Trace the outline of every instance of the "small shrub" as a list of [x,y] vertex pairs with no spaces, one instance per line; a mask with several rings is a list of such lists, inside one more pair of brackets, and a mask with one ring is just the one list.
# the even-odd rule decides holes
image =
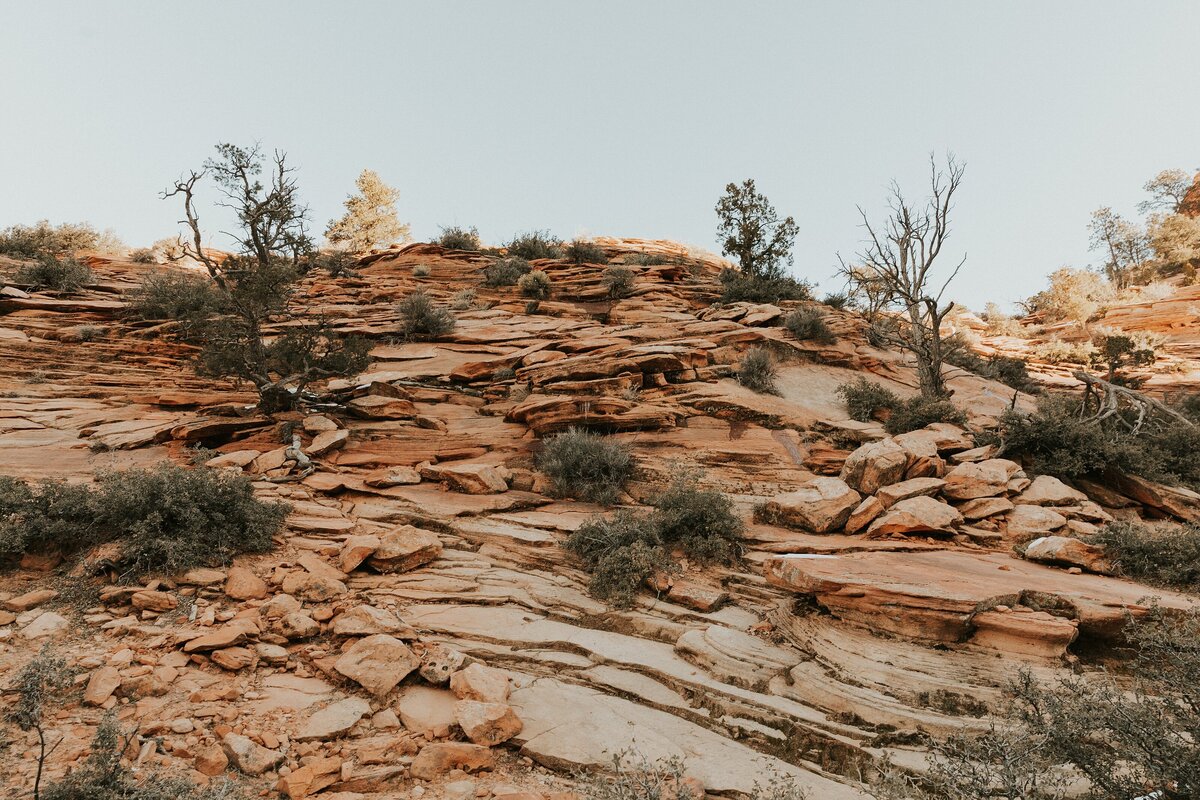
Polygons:
[[1096,347],[1090,342],[1070,342],[1059,339],[1052,339],[1036,345],[1032,349],[1033,356],[1050,364],[1070,363],[1087,366],[1095,359]]
[[632,270],[621,266],[610,266],[605,269],[602,281],[610,298],[615,299],[627,297],[632,291],[634,286],[635,274]]
[[146,264],[153,264],[158,263],[157,256],[151,248],[139,248],[130,252],[129,256],[129,260],[135,263]]
[[835,390],[845,403],[850,418],[862,422],[868,422],[876,418],[880,411],[890,411],[900,404],[900,398],[888,388],[860,376],[854,382],[841,385]]
[[474,289],[463,289],[456,293],[452,298],[451,305],[451,309],[460,311],[472,309],[477,299],[477,294]]
[[628,445],[582,430],[572,429],[546,440],[536,460],[538,468],[550,478],[554,496],[571,497],[601,504],[612,504],[633,474],[634,464],[632,453]]
[[530,272],[532,268],[528,261],[522,258],[513,256],[500,259],[487,266],[484,270],[484,285],[490,288],[495,288],[506,286],[516,285],[520,278]]
[[96,325],[87,324],[79,327],[76,331],[80,342],[90,342],[103,334],[104,329]]
[[827,306],[836,310],[842,310],[850,306],[851,299],[849,295],[843,292],[838,293],[831,293],[826,295],[821,302]]
[[930,424],[941,422],[965,426],[967,420],[964,412],[947,399],[930,399],[919,395],[897,403],[892,409],[884,424],[885,430],[890,434],[895,435],[923,428]]
[[545,271],[535,270],[522,276],[518,281],[518,287],[524,296],[537,300],[542,300],[548,298],[551,292],[551,282]]
[[421,264],[413,267],[412,271],[413,277],[428,277],[431,273],[431,268],[427,265]]
[[478,231],[475,227],[468,229],[456,226],[441,228],[441,235],[436,242],[445,249],[465,251],[479,251],[481,247],[481,242]]
[[719,275],[724,289],[721,296],[721,302],[728,303],[741,301],[759,303],[775,303],[786,300],[812,300],[811,284],[788,277],[772,278],[750,276],[737,271],[726,269]]
[[583,559],[591,574],[589,590],[594,596],[618,607],[628,607],[642,584],[656,573],[673,571],[676,567],[663,548],[657,524],[651,515],[622,510],[611,517],[594,517],[588,520],[567,539],[566,548]]
[[684,471],[670,483],[668,488],[651,500],[656,509],[654,515],[662,541],[667,545],[680,547],[690,559],[703,562],[731,562],[738,554],[744,524],[734,511],[733,502],[719,490],[699,488],[697,476]]
[[17,283],[30,285],[35,289],[48,289],[62,293],[73,293],[93,281],[93,274],[86,265],[72,258],[60,258],[45,256],[34,263],[24,265],[17,270],[14,278]]
[[603,248],[594,243],[579,239],[575,239],[565,248],[564,257],[578,265],[587,264],[607,264],[609,260]]
[[455,326],[455,319],[448,310],[435,303],[431,296],[421,289],[404,298],[399,304],[399,309],[403,333],[410,336],[419,335],[440,336],[451,332]]
[[649,266],[661,265],[667,263],[667,259],[658,255],[640,253],[625,256],[623,262],[628,265]]
[[943,341],[947,346],[942,360],[946,363],[957,366],[981,377],[1001,382],[1015,389],[1029,393],[1036,393],[1041,390],[1028,374],[1026,362],[1020,358],[995,355],[985,359],[976,353],[960,339],[949,338]]
[[1124,575],[1147,583],[1194,592],[1200,590],[1200,525],[1193,524],[1150,526],[1121,521],[1108,524],[1087,541],[1104,546],[1107,554]]
[[339,249],[315,250],[309,256],[304,268],[305,273],[314,269],[322,269],[332,277],[351,277],[356,275],[355,268],[358,260],[355,254],[347,250]]
[[533,231],[518,235],[505,246],[510,256],[516,256],[526,260],[545,259],[555,259],[563,257],[563,250],[562,241],[545,231]]
[[775,383],[778,373],[778,369],[774,360],[769,351],[761,347],[756,347],[749,350],[744,354],[737,373],[738,380],[744,386],[758,393],[779,394]]
[[177,270],[162,270],[149,273],[130,297],[127,312],[134,317],[147,320],[174,320],[184,322],[195,322],[221,310],[225,303],[224,297],[209,278],[205,275]]
[[821,344],[831,344],[836,342],[836,338],[826,323],[823,314],[815,308],[802,308],[791,312],[784,319],[784,325],[791,334],[798,340],[811,340]]
[[10,478],[0,480],[0,553],[10,560],[27,553],[58,551],[69,554],[103,542],[117,542],[120,546],[118,561],[125,575],[139,576],[155,572],[173,573],[204,565],[224,565],[237,553],[266,551],[272,548],[272,537],[281,527],[289,508],[256,500],[249,479],[220,470],[183,468],[164,464],[150,469],[134,469],[101,473],[93,488],[48,480],[34,487]]

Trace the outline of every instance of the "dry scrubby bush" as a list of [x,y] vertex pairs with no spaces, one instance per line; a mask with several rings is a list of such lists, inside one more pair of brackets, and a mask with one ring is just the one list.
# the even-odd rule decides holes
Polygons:
[[723,289],[720,301],[724,303],[741,302],[766,303],[775,303],[787,300],[803,301],[812,299],[811,286],[806,282],[787,277],[765,277],[750,275],[734,270],[726,269],[719,274]]
[[0,253],[18,258],[33,258],[68,255],[80,250],[112,251],[119,247],[119,242],[111,232],[99,232],[86,223],[80,224],[64,223],[54,226],[45,219],[31,225],[13,225],[0,232]]
[[178,270],[158,270],[147,275],[129,299],[127,313],[139,319],[161,321],[172,320],[188,323],[207,317],[222,310],[226,302],[225,296],[219,292],[211,279],[206,275]]
[[1066,478],[1089,477],[1101,478],[1110,471],[1141,476],[1148,479],[1200,489],[1200,461],[1195,454],[1200,451],[1200,427],[1169,419],[1143,426],[1136,434],[1130,430],[1135,421],[1132,412],[1123,412],[1098,423],[1082,415],[1079,399],[1050,395],[1041,400],[1036,411],[1028,414],[1011,409],[1002,415],[997,429],[980,437],[980,443],[1003,443],[1005,453],[1023,461],[1032,471]]
[[546,273],[540,270],[535,270],[520,277],[517,283],[522,295],[537,300],[542,300],[548,298],[551,292],[551,283]]
[[826,295],[821,302],[827,306],[836,310],[841,310],[851,306],[851,297],[846,293],[838,292],[840,293],[831,293]]
[[635,278],[635,273],[626,267],[620,266],[610,266],[605,269],[602,280],[602,284],[606,289],[608,296],[613,299],[626,298],[633,290]]
[[945,363],[959,367],[979,376],[1004,383],[1010,387],[1028,393],[1038,393],[1041,389],[1029,376],[1026,362],[1020,358],[994,355],[985,359],[972,351],[969,345],[962,339],[951,338],[946,340],[948,347],[943,359]]
[[561,497],[570,497],[602,504],[610,504],[614,502],[635,469],[632,453],[628,445],[607,439],[603,436],[578,429],[571,429],[545,440],[536,460],[537,467],[549,477],[553,495]]
[[545,231],[533,231],[518,235],[506,245],[507,254],[514,256],[527,260],[542,259],[555,259],[563,257],[564,250],[562,241]]
[[272,548],[272,536],[280,530],[288,510],[287,505],[263,502],[255,498],[250,481],[243,476],[204,468],[190,470],[165,464],[149,469],[136,469],[99,473],[94,487],[47,480],[33,485],[0,475],[0,554],[10,563],[27,553],[61,552],[68,555],[109,541],[118,544],[117,563],[123,573],[133,577],[155,572],[173,573],[202,565],[221,565],[241,552],[264,552]]
[[1055,338],[1034,346],[1031,351],[1034,357],[1047,363],[1055,365],[1065,363],[1088,365],[1094,360],[1096,353],[1096,348],[1090,341],[1080,342],[1071,342]]
[[16,283],[29,285],[36,289],[48,289],[63,293],[73,293],[93,281],[93,273],[86,265],[73,258],[60,258],[52,256],[42,256],[35,263],[21,265],[14,277]]
[[565,248],[563,257],[578,265],[587,264],[607,264],[609,260],[603,248],[591,242],[579,239],[575,239]]
[[775,382],[778,374],[778,370],[774,358],[766,348],[756,347],[750,349],[744,354],[737,373],[738,380],[741,384],[758,393],[775,394],[779,393]]
[[1106,554],[1119,568],[1124,575],[1147,583],[1195,592],[1200,590],[1200,525],[1194,524],[1151,526],[1121,521],[1110,523],[1087,540],[1105,547]]
[[431,273],[431,269],[428,265],[420,264],[422,265],[417,265],[412,268],[412,274],[416,277],[428,277]]
[[481,241],[478,231],[474,226],[469,229],[455,226],[441,228],[441,234],[437,241],[439,245],[447,249],[465,251],[479,251],[481,247]]
[[591,574],[589,590],[594,596],[620,607],[629,606],[641,585],[654,574],[678,571],[671,554],[677,550],[689,559],[699,562],[730,562],[738,557],[743,524],[734,511],[732,501],[719,491],[699,488],[696,474],[685,472],[672,481],[666,490],[651,499],[654,509],[650,512],[619,511],[610,517],[593,516],[568,538],[565,547],[583,560]]
[[420,335],[439,336],[451,332],[455,326],[454,316],[446,309],[435,302],[430,295],[423,290],[418,290],[401,300],[398,307],[401,319],[401,327],[404,335]]
[[831,344],[836,342],[836,338],[825,322],[824,314],[815,308],[801,308],[793,311],[784,318],[784,326],[797,340],[810,340],[822,344]]
[[475,290],[469,288],[458,291],[453,297],[451,303],[451,309],[460,311],[472,309],[477,299],[477,294]]
[[624,256],[623,262],[628,265],[647,266],[661,265],[667,263],[667,259],[659,255],[642,253],[637,253]]
[[[613,754],[609,768],[603,771],[578,772],[573,776],[577,791],[586,800],[693,800],[704,792],[697,792],[699,786],[686,775],[684,762],[679,758],[673,757],[652,761],[642,753],[632,749],[626,749]],[[770,772],[764,775],[765,783],[756,783],[747,800],[807,800],[809,795],[806,789],[797,785],[792,778]]]
[[514,256],[501,258],[484,268],[484,285],[490,288],[515,285],[521,277],[529,273],[533,269],[526,259]]
[[138,248],[131,251],[129,255],[129,260],[135,263],[146,264],[153,264],[158,263],[158,259],[153,249],[149,248]]
[[181,775],[174,775],[153,771],[135,771],[123,763],[122,757],[133,737],[131,733],[122,733],[114,716],[110,714],[106,716],[98,727],[87,758],[64,777],[41,792],[41,800],[240,800],[244,796],[231,780],[224,778],[218,778],[201,787]]

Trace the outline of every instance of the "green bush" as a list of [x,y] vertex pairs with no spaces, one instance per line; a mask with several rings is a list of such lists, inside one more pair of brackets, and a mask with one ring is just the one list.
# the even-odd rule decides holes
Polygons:
[[468,229],[456,226],[441,228],[441,235],[436,242],[445,249],[465,251],[479,251],[481,247],[481,242],[478,231],[475,227]]
[[713,489],[701,489],[694,474],[685,472],[676,477],[666,490],[652,499],[655,510],[654,515],[662,542],[669,546],[681,548],[690,559],[703,562],[729,562],[738,555],[744,524],[734,511],[733,502],[721,492]]
[[589,591],[596,597],[619,607],[628,607],[644,581],[658,572],[670,572],[675,566],[663,548],[657,523],[651,515],[622,510],[607,518],[598,516],[591,518],[570,535],[565,544],[567,549],[581,558],[591,573]]
[[148,273],[140,285],[131,295],[127,311],[133,317],[148,320],[174,320],[184,322],[192,322],[206,318],[222,309],[226,300],[208,276],[184,271],[163,269]]
[[610,504],[614,502],[633,473],[634,465],[632,453],[628,445],[583,430],[571,429],[545,441],[536,459],[537,467],[549,477],[554,495],[560,497],[571,497],[601,504]]
[[603,248],[591,242],[579,239],[575,239],[565,248],[564,257],[578,265],[587,264],[607,264],[609,260]]
[[958,425],[965,425],[967,420],[965,413],[947,399],[930,399],[919,395],[900,402],[894,406],[884,424],[885,430],[890,434],[895,435],[920,429],[934,423],[950,423]]
[[546,273],[540,270],[535,270],[522,276],[518,281],[518,287],[524,296],[537,300],[542,300],[548,298],[551,292],[551,283]]
[[1134,421],[1131,411],[1098,422],[1081,416],[1078,399],[1048,395],[1040,401],[1037,410],[1029,415],[1012,409],[1002,414],[997,431],[980,437],[980,443],[1003,442],[1009,455],[1020,459],[1034,472],[1068,478],[1085,477],[1101,478],[1109,471],[1138,475],[1148,479],[1200,489],[1200,461],[1195,455],[1200,449],[1200,427],[1168,419],[1145,425],[1136,435],[1129,430]]
[[606,289],[609,297],[615,299],[627,297],[633,290],[635,279],[635,273],[626,267],[620,266],[610,266],[605,269],[602,282]]
[[220,470],[187,469],[165,464],[149,469],[134,469],[100,473],[93,487],[46,481],[33,487],[11,478],[0,479],[0,552],[10,561],[24,554],[60,551],[67,555],[103,542],[119,543],[118,562],[124,574],[134,577],[157,572],[173,573],[198,566],[227,564],[235,554],[271,550],[273,535],[279,531],[288,511],[286,505],[256,500],[249,479]]
[[837,393],[845,402],[849,416],[856,421],[868,422],[875,418],[882,411],[890,411],[900,404],[900,398],[888,388],[860,376],[854,382],[841,385],[836,389]]
[[530,272],[532,268],[528,261],[522,258],[513,256],[500,259],[484,268],[484,285],[490,288],[495,288],[506,286],[516,285],[520,278]]
[[779,372],[773,357],[767,349],[762,347],[754,347],[745,352],[738,370],[737,376],[740,383],[755,392],[770,394],[779,394],[775,382]]
[[16,283],[29,285],[36,289],[48,289],[62,293],[74,293],[93,281],[92,271],[84,264],[72,258],[60,258],[49,256],[43,256],[35,263],[22,265],[17,271],[14,277]]
[[1200,525],[1194,524],[1151,526],[1120,521],[1108,524],[1092,537],[1088,537],[1089,542],[1104,546],[1107,554],[1124,575],[1147,583],[1195,592],[1200,590]]
[[545,231],[533,231],[518,235],[510,242],[506,246],[507,253],[511,256],[515,256],[526,260],[562,258],[564,251],[562,241]]
[[0,232],[0,253],[18,258],[34,258],[68,255],[80,250],[97,248],[105,237],[89,225],[65,223],[56,226],[43,219],[33,225],[14,225]]
[[784,325],[791,334],[798,340],[811,340],[821,344],[831,344],[837,341],[825,321],[824,314],[814,308],[801,308],[793,311],[784,318]]
[[431,296],[423,290],[417,290],[403,299],[398,305],[403,333],[410,336],[415,335],[441,336],[451,332],[455,326],[455,318],[447,309],[435,303]]
[[775,303],[787,300],[812,300],[811,286],[806,282],[787,277],[774,278],[750,276],[734,270],[725,269],[721,272],[720,277],[723,287],[721,302],[728,303],[743,301],[757,303]]

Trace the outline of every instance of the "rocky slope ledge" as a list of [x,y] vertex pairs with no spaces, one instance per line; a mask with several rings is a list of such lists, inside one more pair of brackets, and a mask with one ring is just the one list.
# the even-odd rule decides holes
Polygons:
[[[188,460],[198,445],[219,451],[208,464],[253,475],[258,492],[293,504],[288,529],[275,552],[138,586],[109,585],[84,604],[64,593],[58,564],[32,559],[0,579],[0,672],[8,676],[50,640],[79,673],[84,696],[51,719],[54,775],[81,757],[105,708],[140,728],[137,762],[185,770],[201,782],[228,771],[258,791],[349,800],[369,796],[546,797],[570,789],[573,770],[603,767],[622,749],[680,759],[710,794],[743,795],[772,772],[795,777],[816,799],[871,796],[862,779],[884,758],[919,769],[914,733],[978,729],[1018,665],[1048,676],[1070,667],[1081,644],[1116,637],[1128,613],[1143,613],[1150,590],[1110,575],[1103,557],[1068,537],[1118,516],[1200,517],[1200,496],[1137,481],[1110,488],[1033,479],[947,424],[896,437],[847,417],[835,388],[861,374],[908,396],[916,379],[903,357],[870,347],[853,315],[827,311],[836,344],[797,341],[779,325],[784,309],[769,305],[716,305],[718,260],[693,258],[671,243],[602,239],[614,259],[639,251],[671,256],[676,262],[638,267],[632,297],[608,300],[596,266],[544,261],[554,294],[531,314],[515,289],[481,285],[482,256],[422,244],[370,256],[352,278],[306,278],[296,305],[376,341],[369,372],[328,386],[334,404],[268,420],[253,411],[250,393],[196,377],[168,329],[124,321],[122,297],[149,266],[97,262],[98,284],[69,299],[0,288],[0,474],[87,480],[100,468]],[[604,430],[634,446],[639,473],[623,504],[636,505],[683,465],[702,468],[703,482],[731,495],[749,524],[745,559],[738,569],[686,569],[656,596],[645,591],[631,610],[615,611],[587,596],[586,576],[559,545],[599,507],[550,498],[532,459],[542,437],[573,426]],[[395,302],[419,286],[444,303],[463,288],[476,290],[475,308],[456,312],[456,331],[435,341],[401,341]],[[954,369],[949,384],[977,427],[995,418],[1013,399],[1009,388]],[[768,346],[780,361],[779,396],[754,394],[730,376],[753,345]],[[10,729],[4,757],[6,786],[28,787],[34,765],[31,735]],[[302,471],[280,442],[279,424],[294,423],[315,469]],[[1155,591],[1166,606],[1191,606],[1188,596]],[[1022,560],[1012,547],[1033,539]]]

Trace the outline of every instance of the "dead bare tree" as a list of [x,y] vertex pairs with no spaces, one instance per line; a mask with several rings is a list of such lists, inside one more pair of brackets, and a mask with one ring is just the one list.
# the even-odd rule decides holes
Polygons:
[[948,393],[941,373],[944,354],[941,325],[954,306],[954,302],[943,302],[944,293],[965,262],[965,254],[938,289],[934,286],[932,272],[950,231],[949,220],[953,198],[961,183],[965,167],[951,154],[947,156],[945,172],[940,169],[930,154],[930,194],[922,204],[911,202],[896,183],[892,183],[888,217],[881,223],[872,223],[863,209],[858,207],[867,235],[865,245],[852,264],[840,259],[840,273],[856,296],[872,298],[872,306],[897,312],[877,320],[876,335],[882,342],[911,352],[915,357],[921,393],[928,398],[946,397]]
[[[1074,371],[1073,376],[1084,384],[1083,402],[1080,415],[1087,415],[1088,421],[1099,423],[1111,418],[1116,419],[1133,434],[1138,433],[1144,425],[1156,412],[1187,427],[1193,427],[1191,420],[1163,403],[1132,389],[1097,377],[1083,371]],[[1127,408],[1136,414],[1134,420],[1128,420],[1120,412]]]

